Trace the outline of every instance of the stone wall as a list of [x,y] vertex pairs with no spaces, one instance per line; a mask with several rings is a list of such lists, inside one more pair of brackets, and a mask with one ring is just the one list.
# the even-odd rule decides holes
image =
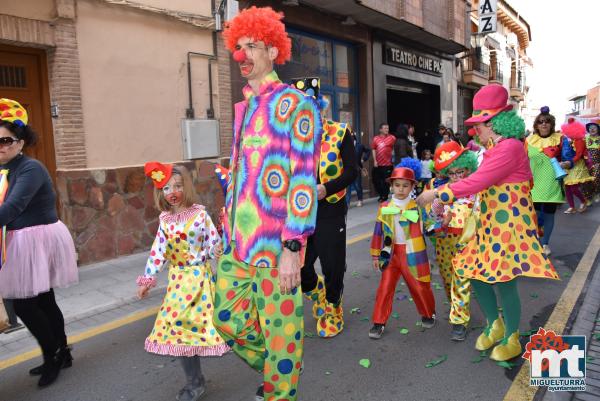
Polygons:
[[[143,166],[111,169],[77,170],[57,170],[57,191],[60,217],[69,228],[75,241],[79,265],[110,259],[149,249],[156,234],[159,212],[154,205],[152,181],[143,174]],[[205,205],[214,221],[218,220],[218,212],[224,203],[223,193],[214,173],[214,163],[203,161],[181,163],[191,171],[199,203]]]

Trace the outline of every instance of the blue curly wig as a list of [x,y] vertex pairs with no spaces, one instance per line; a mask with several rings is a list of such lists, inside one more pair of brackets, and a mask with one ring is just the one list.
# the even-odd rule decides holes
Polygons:
[[415,175],[415,179],[418,180],[421,178],[422,167],[420,161],[409,157],[405,157],[400,160],[400,162],[394,167],[402,167],[412,169]]

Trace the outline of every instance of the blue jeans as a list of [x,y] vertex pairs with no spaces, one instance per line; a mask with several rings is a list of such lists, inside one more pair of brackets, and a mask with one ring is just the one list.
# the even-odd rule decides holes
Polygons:
[[357,195],[358,201],[363,201],[362,177],[359,171],[359,175],[353,183],[348,187],[346,197],[346,202],[348,206],[350,203],[352,190],[354,189]]

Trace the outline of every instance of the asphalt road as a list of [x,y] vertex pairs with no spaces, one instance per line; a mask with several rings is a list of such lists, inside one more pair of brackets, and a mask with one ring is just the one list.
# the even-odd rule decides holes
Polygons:
[[[448,308],[442,288],[434,290],[439,321],[433,329],[422,331],[415,323],[420,319],[413,304],[407,299],[395,300],[394,317],[390,319],[382,340],[374,341],[367,337],[379,274],[371,270],[368,252],[368,239],[349,245],[345,295],[346,329],[337,338],[327,340],[311,337],[305,339],[305,370],[300,382],[299,399],[306,401],[479,400],[502,400],[518,368],[504,369],[487,358],[479,362],[473,362],[479,355],[473,345],[484,321],[476,301],[472,305],[472,330],[464,343],[450,342],[450,326],[447,322]],[[26,371],[40,362],[32,360],[0,372],[0,401],[104,401],[137,400],[152,401],[173,400],[185,380],[177,358],[161,357],[145,353],[143,343],[152,326],[153,318],[147,318],[81,342],[75,345],[73,367],[63,371],[58,381],[47,389],[38,390],[35,378],[29,377]],[[583,253],[600,220],[600,206],[584,215],[566,216],[559,212],[552,244],[554,262],[563,281],[523,279],[519,285],[523,308],[521,330],[543,326]],[[222,358],[203,359],[203,369],[208,382],[208,391],[203,399],[209,401],[251,401],[261,378],[234,355],[230,354]],[[353,221],[370,221],[374,208],[351,209]],[[348,238],[371,231],[372,223],[354,226],[348,233]],[[306,333],[316,333],[314,321],[307,306],[305,313]],[[447,361],[426,369],[426,363],[446,355]],[[367,369],[359,365],[359,359],[369,358],[372,366]],[[397,298],[409,293],[405,286],[399,284]],[[438,272],[435,268],[433,281],[442,284]],[[400,328],[408,328],[408,334],[400,334]],[[360,308],[360,313],[350,313],[352,308]]]

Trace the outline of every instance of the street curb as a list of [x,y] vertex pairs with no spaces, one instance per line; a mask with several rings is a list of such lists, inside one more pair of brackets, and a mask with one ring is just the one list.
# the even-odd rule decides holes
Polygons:
[[[597,295],[600,289],[600,269],[597,267],[600,262],[599,256],[600,252],[596,254],[594,263],[594,272],[591,280],[588,280],[576,305],[574,312],[574,316],[571,316],[563,334],[586,335],[587,341],[587,345],[586,354],[593,342],[592,335],[595,325],[595,321],[598,317],[598,312],[600,309],[600,297]],[[545,388],[540,388],[534,400],[545,401],[569,401],[573,399],[576,394],[585,394],[588,392],[550,392]],[[593,314],[589,311],[593,310]],[[569,323],[573,324],[569,327]]]
[[[596,230],[566,287],[563,291],[558,301],[544,326],[545,330],[552,330],[558,333],[565,333],[567,328],[568,323],[572,321],[573,314],[582,297],[588,287],[588,278],[592,272],[595,276],[595,264],[599,254],[600,248],[600,225]],[[539,391],[546,391],[529,385],[529,365],[526,361],[521,367],[514,379],[512,384],[504,396],[503,401],[518,401],[539,400]]]
[[[103,313],[118,309],[124,306],[133,304],[139,300],[138,295],[133,295],[129,297],[116,298],[113,302],[78,313],[66,316],[64,316],[65,326],[68,330],[68,325],[91,317]],[[21,330],[15,332],[10,340],[3,344],[8,344],[16,342],[29,337],[34,338],[26,327]],[[151,295],[146,299],[149,300],[156,298],[162,299],[167,288],[167,284],[155,287],[152,291]]]

